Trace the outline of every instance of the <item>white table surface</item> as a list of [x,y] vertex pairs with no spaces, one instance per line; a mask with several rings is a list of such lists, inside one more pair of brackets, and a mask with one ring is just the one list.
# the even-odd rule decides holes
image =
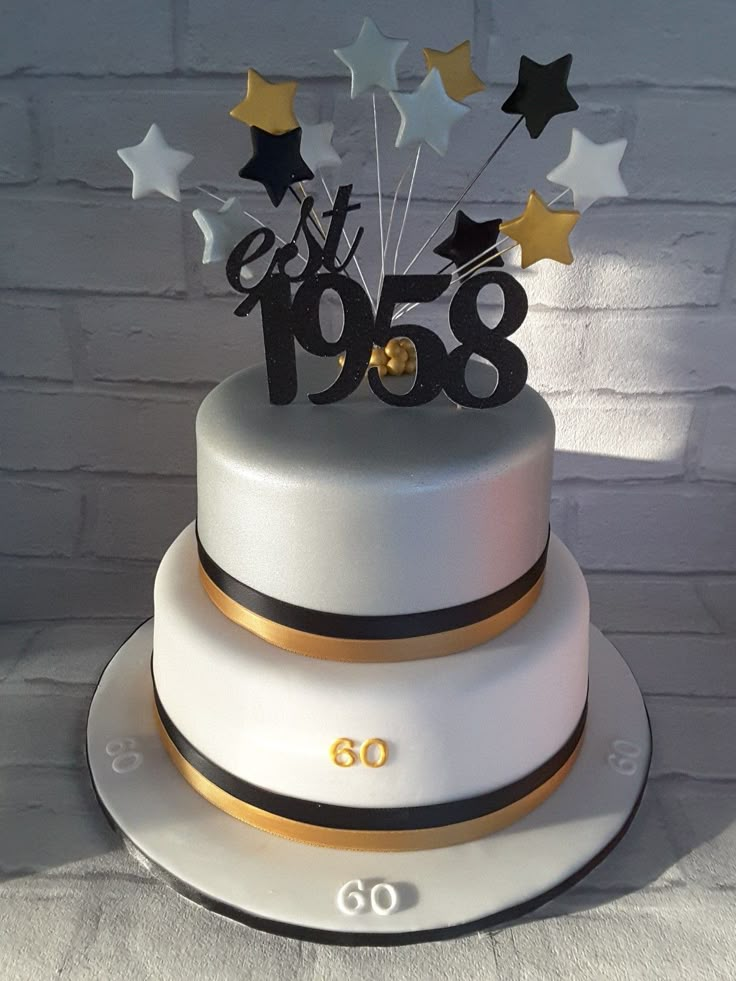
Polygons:
[[0,978],[7,981],[59,979],[257,981],[434,981],[566,981],[570,979],[731,980],[736,976],[736,621],[726,603],[722,612],[710,610],[709,623],[677,623],[678,634],[630,632],[608,635],[625,655],[644,690],[653,725],[655,745],[652,774],[639,815],[625,840],[604,863],[572,891],[518,924],[453,941],[399,949],[323,947],[260,933],[194,906],[152,877],[125,852],[97,808],[85,767],[84,740],[87,707],[102,667],[137,623],[130,621],[96,621],[0,626]]

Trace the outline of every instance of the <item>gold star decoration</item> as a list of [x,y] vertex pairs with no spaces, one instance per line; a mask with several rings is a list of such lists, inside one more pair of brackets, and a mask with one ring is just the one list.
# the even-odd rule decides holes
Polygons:
[[428,72],[434,67],[438,70],[447,95],[457,101],[461,101],[471,94],[484,90],[486,86],[473,70],[471,62],[470,41],[466,40],[447,52],[424,47],[423,52]]
[[248,69],[247,85],[245,98],[229,112],[232,117],[248,125],[257,127],[273,135],[279,135],[297,128],[299,124],[293,110],[293,103],[298,83],[294,81],[278,83],[270,83],[253,69]]
[[521,246],[521,267],[526,268],[543,258],[548,258],[564,264],[572,264],[573,256],[569,246],[568,237],[580,217],[580,212],[573,210],[551,210],[533,189],[528,197],[525,209],[521,215],[500,225],[500,233],[516,241]]

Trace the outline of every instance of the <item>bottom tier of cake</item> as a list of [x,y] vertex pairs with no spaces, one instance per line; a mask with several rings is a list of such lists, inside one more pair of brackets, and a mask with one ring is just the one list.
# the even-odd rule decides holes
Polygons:
[[[421,847],[445,844],[435,829],[455,826],[446,843],[485,834],[527,812],[554,790],[572,765],[584,728],[588,681],[588,594],[579,566],[561,542],[552,536],[543,587],[533,608],[521,621],[493,640],[471,650],[441,658],[390,663],[341,663],[296,655],[272,647],[225,618],[209,601],[198,579],[194,526],[188,527],[174,543],[163,560],[156,580],[153,678],[162,739],[186,779],[213,803],[247,822],[285,836],[340,847],[372,848]],[[312,828],[328,829],[314,836]]]
[[91,703],[87,729],[87,751],[92,783],[108,819],[142,863],[188,899],[257,928],[305,940],[344,945],[397,945],[456,937],[517,919],[575,883],[611,851],[630,825],[646,782],[652,744],[645,707],[634,679],[622,658],[595,628],[591,628],[589,711],[580,751],[568,776],[546,801],[512,825],[482,839],[445,848],[375,853],[313,847],[257,830],[212,806],[183,780],[164,749],[151,707],[153,697],[150,664],[154,622],[148,621],[121,647],[103,674]]

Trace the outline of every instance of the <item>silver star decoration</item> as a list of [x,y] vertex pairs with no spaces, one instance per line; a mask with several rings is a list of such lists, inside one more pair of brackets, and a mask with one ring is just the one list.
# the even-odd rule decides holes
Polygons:
[[347,47],[334,49],[335,54],[351,71],[351,98],[355,98],[359,95],[375,86],[388,90],[396,89],[398,85],[396,70],[398,59],[408,45],[408,40],[388,38],[381,33],[371,19],[366,17],[355,41]]
[[[226,260],[232,250],[251,229],[251,224],[243,212],[242,206],[236,197],[229,197],[219,210],[196,209],[191,213],[203,234],[204,244],[202,263],[206,264]],[[246,265],[241,270],[241,279],[252,279],[253,275]]]
[[147,196],[154,192],[158,192],[176,201],[180,201],[179,175],[194,158],[191,154],[172,148],[167,144],[159,127],[154,122],[149,129],[144,139],[137,145],[116,150],[118,155],[133,173],[132,198],[137,199]]
[[303,123],[299,119],[299,124],[302,131],[300,150],[302,158],[309,168],[316,174],[318,170],[329,167],[341,165],[341,158],[332,145],[332,138],[334,130],[334,124],[330,122],[325,122],[312,125]]
[[590,140],[578,130],[573,127],[569,155],[547,175],[547,179],[553,183],[569,188],[573,193],[574,207],[582,213],[599,199],[603,198],[626,197],[628,192],[619,172],[619,166],[628,142],[624,137],[604,144],[598,144]]
[[401,121],[395,145],[399,147],[416,144],[423,140],[439,154],[444,155],[448,148],[451,127],[469,111],[468,107],[450,98],[446,93],[438,69],[432,69],[414,93],[389,92],[390,97],[394,102],[401,116]]

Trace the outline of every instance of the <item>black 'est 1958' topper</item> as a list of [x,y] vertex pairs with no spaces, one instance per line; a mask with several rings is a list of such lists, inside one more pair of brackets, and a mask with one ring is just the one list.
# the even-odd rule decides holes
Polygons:
[[[225,273],[232,288],[246,296],[234,312],[244,318],[260,303],[270,401],[274,404],[289,404],[296,397],[298,387],[295,341],[308,353],[327,358],[345,354],[341,372],[329,389],[308,395],[313,404],[326,404],[344,399],[355,391],[367,373],[369,387],[385,403],[396,406],[415,406],[428,403],[443,391],[453,402],[464,407],[489,408],[506,403],[519,394],[527,378],[527,363],[522,351],[508,339],[524,321],[529,306],[524,288],[509,274],[497,269],[481,272],[464,281],[453,296],[449,310],[449,326],[460,344],[449,353],[436,333],[417,324],[393,324],[396,304],[432,302],[450,286],[450,275],[385,275],[375,314],[367,291],[347,272],[364,232],[359,227],[346,255],[338,261],[337,251],[348,213],[361,207],[350,203],[351,185],[340,186],[332,209],[322,215],[331,221],[321,243],[310,228],[314,200],[308,196],[302,202],[300,218],[291,241],[274,251],[266,271],[255,285],[242,285],[241,269],[272,251],[277,235],[268,227],[257,228],[240,241],[229,256]],[[385,346],[392,338],[408,338],[416,350],[416,377],[410,391],[398,393],[384,386],[378,367],[368,365],[374,345]],[[498,376],[496,387],[490,395],[477,396],[468,389],[465,379],[466,364],[473,353],[495,366]],[[320,299],[329,290],[339,296],[343,309],[343,328],[339,340],[326,340],[320,325]],[[502,290],[504,305],[502,317],[492,330],[482,321],[478,309],[478,297],[482,288],[493,283]],[[307,254],[299,271],[292,274],[287,270],[300,253],[297,241],[301,235]],[[292,284],[299,284],[292,296]]]

